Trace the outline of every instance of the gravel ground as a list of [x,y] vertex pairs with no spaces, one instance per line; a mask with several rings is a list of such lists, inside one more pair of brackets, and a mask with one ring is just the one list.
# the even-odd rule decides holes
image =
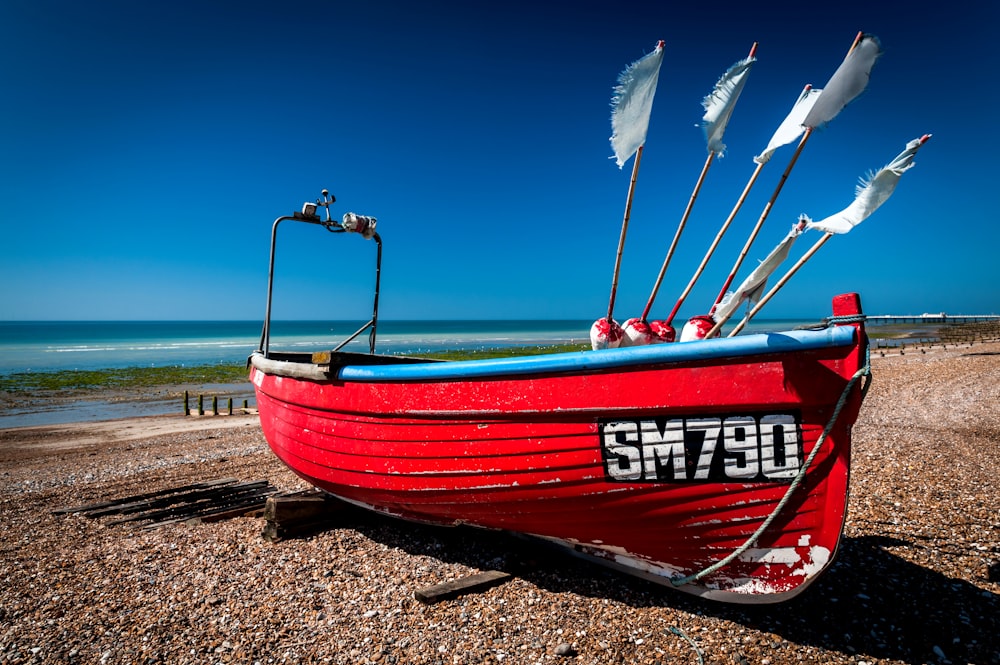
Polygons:
[[[329,531],[271,544],[261,539],[262,519],[250,517],[149,530],[73,515],[51,515],[52,510],[214,478],[267,479],[282,490],[304,488],[269,452],[257,426],[236,421],[218,430],[183,427],[142,430],[141,420],[123,421],[123,429],[95,434],[85,426],[0,431],[0,581],[0,663],[698,663],[779,665],[790,663],[1000,663],[1000,406],[1000,343],[958,349],[897,352],[873,359],[875,379],[856,429],[851,503],[842,549],[832,569],[798,598],[778,606],[736,607],[688,597],[498,534],[420,526],[350,511]],[[413,590],[488,569],[514,572],[513,580],[488,590],[430,606],[414,601]]]

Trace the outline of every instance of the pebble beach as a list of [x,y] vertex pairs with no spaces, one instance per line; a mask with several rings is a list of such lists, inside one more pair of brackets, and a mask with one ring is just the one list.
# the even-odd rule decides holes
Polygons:
[[[782,665],[804,663],[903,664],[942,663],[996,665],[1000,657],[1000,342],[873,353],[873,382],[854,431],[850,505],[841,548],[834,565],[806,591],[784,604],[752,607],[718,604],[634,579],[503,534],[415,525],[352,510],[341,514],[329,529],[272,543],[263,539],[260,515],[147,529],[74,514],[52,514],[58,509],[218,478],[266,479],[282,491],[308,489],[271,454],[253,416],[164,417],[0,430],[0,582],[0,663],[435,663],[588,663]],[[428,606],[414,598],[415,590],[489,570],[512,573],[506,583]]]

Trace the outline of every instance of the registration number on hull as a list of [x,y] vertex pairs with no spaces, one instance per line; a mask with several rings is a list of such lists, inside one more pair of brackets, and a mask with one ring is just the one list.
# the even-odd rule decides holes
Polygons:
[[800,417],[792,413],[767,414],[606,420],[598,423],[606,480],[617,482],[788,482],[798,473],[802,463],[802,438]]

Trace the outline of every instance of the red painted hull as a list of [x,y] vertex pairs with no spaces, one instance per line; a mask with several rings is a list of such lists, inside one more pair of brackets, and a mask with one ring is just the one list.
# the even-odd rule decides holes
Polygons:
[[[255,353],[251,374],[264,434],[278,458],[310,483],[346,500],[399,517],[438,524],[467,524],[542,537],[627,571],[669,585],[720,561],[747,541],[787,493],[794,475],[803,468],[845,391],[843,409],[786,505],[748,550],[715,572],[677,586],[681,590],[729,602],[778,602],[799,593],[828,566],[837,549],[845,516],[849,475],[850,433],[861,403],[860,381],[847,391],[849,381],[866,363],[867,342],[862,325],[855,322],[833,328],[837,339],[798,350],[798,340],[814,341],[810,333],[794,338],[791,350],[771,351],[773,336],[730,356],[726,339],[668,345],[676,349],[647,350],[650,361],[586,365],[606,351],[552,357],[548,364],[493,368],[484,375],[449,375],[465,363],[427,363],[439,372],[421,380],[422,364],[405,367],[413,372],[381,375],[377,360],[370,363],[373,378],[344,378],[352,368],[330,368],[324,376],[295,378],[286,369],[298,363],[271,363]],[[859,313],[856,295],[835,299],[835,314]],[[714,350],[710,359],[691,352],[703,344]],[[605,357],[627,359],[641,349],[628,349]]]

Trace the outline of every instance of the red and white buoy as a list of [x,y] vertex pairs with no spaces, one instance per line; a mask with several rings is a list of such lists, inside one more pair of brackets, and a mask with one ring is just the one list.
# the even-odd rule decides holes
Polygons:
[[[706,338],[715,325],[716,321],[711,315],[694,316],[686,323],[682,329],[679,341],[684,342],[700,340]],[[719,337],[718,330],[713,337]]]
[[612,348],[617,348],[621,345],[624,335],[622,328],[614,319],[602,318],[594,322],[590,331],[590,338],[593,351]]
[[651,332],[655,337],[658,343],[671,343],[675,341],[676,337],[676,333],[675,329],[664,321],[658,320],[649,322]]
[[637,317],[628,319],[622,327],[624,335],[622,346],[641,346],[656,343],[660,341],[653,333],[650,327],[650,324]]

